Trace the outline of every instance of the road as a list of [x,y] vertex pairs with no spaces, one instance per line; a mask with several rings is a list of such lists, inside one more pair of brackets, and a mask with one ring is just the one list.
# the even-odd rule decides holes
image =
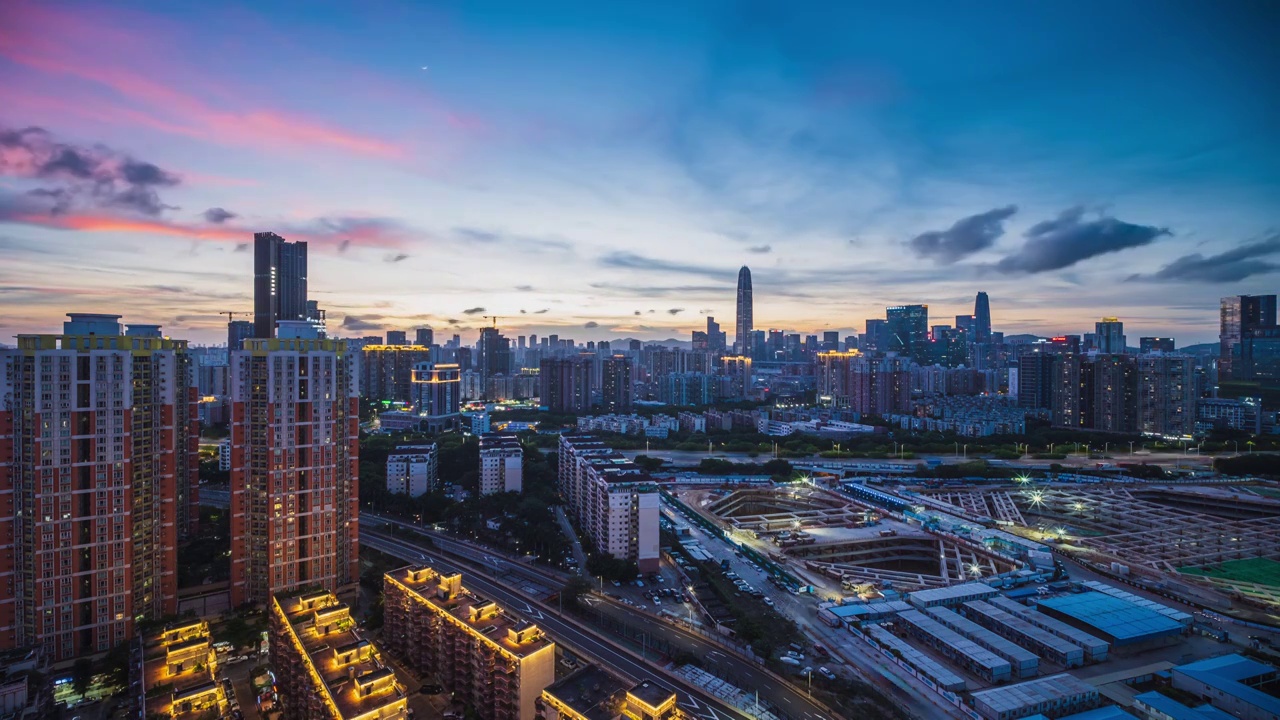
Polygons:
[[[1060,460],[1042,460],[1026,457],[1020,459],[989,461],[993,464],[1030,469],[1047,469],[1049,465],[1055,463],[1068,467],[1090,468],[1098,464],[1141,463],[1189,469],[1210,469],[1214,456],[1196,454],[1168,453],[1130,454],[1121,450],[1107,454],[1106,459],[1073,453]],[[865,458],[823,458],[816,455],[802,458],[786,458],[793,465],[819,465],[842,466],[873,465],[902,465],[905,470],[913,470],[919,464],[934,460],[947,464],[959,463],[978,458],[947,453],[943,454],[917,455],[909,460]],[[622,455],[633,458],[638,455],[660,458],[674,465],[695,465],[708,458],[717,458],[740,462],[762,463],[770,459],[766,454],[753,457],[748,453],[720,451],[713,452],[652,449],[654,450],[621,450]]]
[[[630,654],[578,627],[574,621],[540,609],[506,588],[490,581],[486,576],[442,558],[438,552],[430,556],[429,562],[433,567],[450,572],[463,572],[465,586],[545,629],[557,642],[573,649],[578,653],[595,659],[635,681],[653,677],[668,686],[674,686],[680,695],[679,705],[702,720],[749,720],[748,716],[700,690],[663,674],[660,670],[634,658]],[[431,552],[430,548],[421,548],[409,542],[362,529],[361,544],[410,562],[428,562],[425,552]],[[814,720],[822,716],[820,712],[796,716]]]
[[[778,588],[768,582],[766,573],[750,565],[746,559],[738,557],[730,544],[703,531],[698,527],[684,520],[668,506],[663,507],[664,514],[690,527],[690,533],[717,562],[727,561],[734,572],[774,601],[778,611],[795,622],[808,637],[821,643],[849,666],[843,669],[840,664],[831,663],[826,666],[838,674],[846,675],[850,673],[870,683],[910,714],[922,718],[962,717],[957,710],[920,681],[902,672],[876,651],[858,641],[844,629],[831,628],[817,618],[818,599],[811,595],[797,595]],[[812,657],[807,661],[816,668],[820,663]]]

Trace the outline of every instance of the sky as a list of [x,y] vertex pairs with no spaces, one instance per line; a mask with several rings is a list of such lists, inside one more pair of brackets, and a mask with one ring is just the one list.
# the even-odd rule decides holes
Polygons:
[[1100,316],[1119,316],[1129,335],[1175,336],[1181,344],[1216,341],[1218,297],[1275,292],[1280,270],[1280,49],[1280,5],[1266,0],[958,3],[662,2],[98,2],[9,0],[0,11],[0,344],[20,333],[58,331],[67,311],[113,312],[201,344],[225,341],[225,311],[252,311],[252,232],[269,230],[310,244],[310,296],[327,309],[331,334],[353,336],[424,326],[470,338],[490,314],[507,334],[552,333],[581,340],[623,337],[685,339],[712,314],[732,333],[737,270],[753,269],[756,326],[806,333],[859,330],[889,304],[927,303],[934,325],[971,312],[976,291],[989,292],[994,326],[1008,334],[1087,332]]

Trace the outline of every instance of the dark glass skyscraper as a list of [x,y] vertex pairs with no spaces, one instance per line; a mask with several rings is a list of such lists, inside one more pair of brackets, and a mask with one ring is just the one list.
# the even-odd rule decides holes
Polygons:
[[740,270],[738,278],[737,293],[736,322],[736,341],[740,355],[750,357],[752,353],[753,309],[752,285],[750,269],[744,265]]
[[973,342],[984,343],[991,342],[991,318],[988,294],[984,292],[978,292],[976,297],[973,324]]
[[275,336],[276,323],[281,320],[307,320],[307,243],[299,241],[291,243],[273,232],[255,233],[254,336],[258,338],[271,338]]
[[929,346],[928,305],[906,305],[886,308],[886,319],[888,334],[888,350],[907,356],[921,363],[927,363]]
[[1254,330],[1276,327],[1277,315],[1276,295],[1265,295],[1253,296],[1242,295],[1221,298],[1220,321],[1220,352],[1218,369],[1220,382],[1232,379],[1241,353],[1241,342]]

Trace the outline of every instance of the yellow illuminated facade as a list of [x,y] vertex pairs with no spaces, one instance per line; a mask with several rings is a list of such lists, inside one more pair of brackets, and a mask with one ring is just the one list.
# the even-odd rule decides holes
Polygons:
[[144,641],[144,688],[147,714],[182,720],[210,717],[223,717],[229,714],[229,701],[217,676],[218,667],[216,653],[211,645],[208,626],[204,620],[170,624]]
[[430,568],[404,568],[384,575],[384,619],[383,638],[387,649],[417,671],[436,673],[458,701],[471,706],[480,720],[535,720],[538,695],[554,681],[555,644],[535,625],[513,617],[495,603],[476,596],[462,585],[461,574],[444,575]]
[[357,628],[349,608],[327,590],[276,595],[271,605],[271,658],[286,716],[300,720],[402,720],[408,717],[406,689],[392,668],[385,664],[378,650]]

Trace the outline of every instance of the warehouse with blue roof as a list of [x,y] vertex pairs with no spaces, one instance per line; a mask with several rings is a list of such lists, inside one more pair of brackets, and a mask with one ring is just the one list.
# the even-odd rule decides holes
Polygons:
[[1037,611],[1089,632],[1108,641],[1116,648],[1136,646],[1176,637],[1183,633],[1184,627],[1181,623],[1149,608],[1137,605],[1125,599],[1097,592],[1085,593],[1048,598],[1037,602]]
[[[1273,720],[1280,717],[1280,697],[1275,696],[1280,675],[1275,667],[1238,654],[1232,654],[1198,661],[1173,668],[1171,673],[1173,687],[1206,700],[1216,707],[1244,720]],[[1271,689],[1270,693],[1259,688],[1265,685]]]

